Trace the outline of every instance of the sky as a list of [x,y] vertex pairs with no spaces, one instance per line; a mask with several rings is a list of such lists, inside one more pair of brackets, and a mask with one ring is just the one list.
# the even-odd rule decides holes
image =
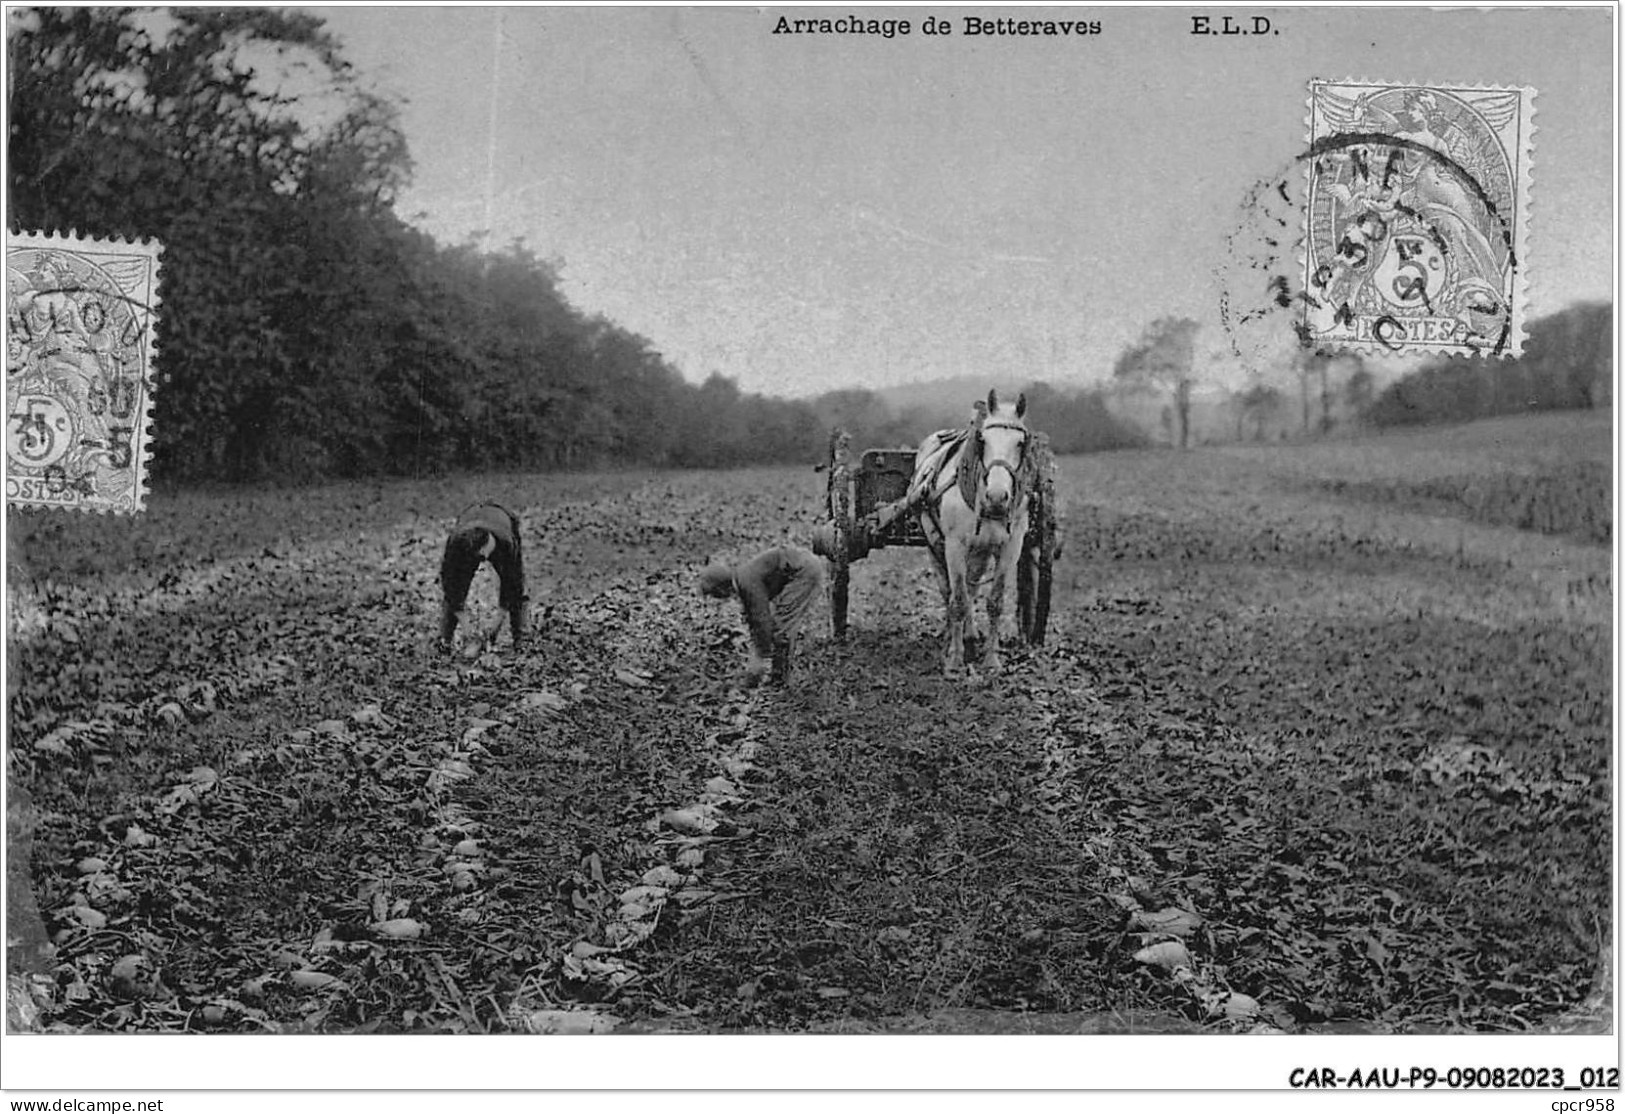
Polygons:
[[[317,7],[357,68],[398,101],[416,170],[397,211],[450,243],[489,228],[496,246],[516,239],[559,264],[569,301],[641,334],[691,381],[721,372],[749,391],[786,396],[968,376],[998,381],[1098,381],[1152,320],[1171,313],[1198,320],[1200,357],[1221,382],[1260,370],[1257,346],[1237,356],[1217,307],[1261,218],[1248,201],[1258,182],[1300,175],[1310,77],[1531,86],[1537,90],[1527,268],[1531,318],[1613,292],[1613,11],[1609,8],[1026,8],[935,4],[902,8]],[[1099,33],[1061,38],[966,36],[964,19],[1036,16],[1098,21]],[[909,19],[910,35],[774,34],[779,18]],[[1269,35],[1193,35],[1193,14],[1268,17]],[[930,16],[949,19],[954,33],[927,36],[920,25]]]

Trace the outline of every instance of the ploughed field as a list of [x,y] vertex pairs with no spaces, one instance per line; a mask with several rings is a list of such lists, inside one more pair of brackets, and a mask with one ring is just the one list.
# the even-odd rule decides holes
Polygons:
[[[1606,415],[1550,416],[1322,444],[1092,455],[1060,461],[1062,540],[1048,645],[1014,650],[1001,677],[941,677],[941,608],[923,551],[882,551],[854,565],[849,639],[836,645],[821,610],[791,689],[744,692],[738,607],[699,598],[693,576],[703,561],[806,537],[821,515],[822,478],[809,469],[540,476],[157,496],[135,521],[9,513],[9,679],[10,1024],[59,1030],[496,1031],[624,1027],[865,1031],[985,1010],[1148,1019],[1141,1024],[1516,1031],[1550,1024],[1586,999],[1610,938],[1610,432]],[[477,643],[499,621],[491,572],[476,580],[458,659],[433,654],[439,546],[459,506],[489,496],[522,516],[534,638],[520,653]]]

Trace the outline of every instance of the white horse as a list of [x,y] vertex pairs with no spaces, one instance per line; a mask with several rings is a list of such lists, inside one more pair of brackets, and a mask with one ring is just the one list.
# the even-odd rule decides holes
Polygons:
[[1026,405],[1024,393],[1011,411],[1001,408],[995,391],[989,392],[985,408],[978,402],[972,425],[967,430],[938,432],[924,439],[918,453],[910,494],[929,488],[920,505],[919,518],[929,547],[947,613],[944,672],[956,676],[965,660],[966,643],[975,644],[973,596],[992,565],[987,601],[988,631],[982,662],[987,671],[995,674],[1002,666],[999,649],[1001,619],[1011,573],[1021,555],[1028,526],[1028,499],[1034,474],[1027,447],[1029,432],[1023,421]]

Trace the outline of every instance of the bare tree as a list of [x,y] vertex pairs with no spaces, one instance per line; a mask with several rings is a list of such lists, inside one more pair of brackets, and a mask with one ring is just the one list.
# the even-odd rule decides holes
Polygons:
[[[1315,348],[1302,348],[1293,361],[1293,369],[1298,378],[1302,415],[1302,429],[1306,434],[1313,428],[1321,434],[1328,433],[1335,423],[1332,413],[1335,393],[1332,389],[1332,371],[1342,358],[1326,350]],[[1320,406],[1319,423],[1313,423],[1311,397],[1312,389],[1317,393]]]
[[1198,323],[1190,318],[1162,317],[1152,322],[1143,333],[1141,339],[1120,355],[1113,369],[1113,376],[1118,381],[1171,392],[1172,398],[1171,410],[1179,449],[1188,447],[1190,431],[1190,399],[1194,378],[1194,347]]
[[1375,393],[1375,383],[1373,375],[1362,363],[1354,371],[1346,382],[1344,388],[1344,395],[1348,406],[1355,416],[1355,421],[1363,421],[1365,412],[1371,406]]
[[1254,425],[1254,440],[1262,440],[1264,435],[1264,426],[1269,417],[1278,410],[1283,400],[1282,392],[1278,388],[1261,383],[1255,385],[1240,395],[1237,401],[1241,414]]

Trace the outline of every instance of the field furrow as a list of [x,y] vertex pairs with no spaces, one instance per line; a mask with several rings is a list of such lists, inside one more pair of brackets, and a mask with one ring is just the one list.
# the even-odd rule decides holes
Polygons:
[[[1254,998],[1276,1028],[1520,1030],[1557,1018],[1587,994],[1610,931],[1611,555],[1585,513],[1542,510],[1527,522],[1419,498],[1401,483],[1466,474],[1549,501],[1568,489],[1541,481],[1590,458],[1514,451],[1564,432],[1545,424],[1485,423],[1483,438],[1386,438],[1368,459],[1356,445],[1095,455],[1061,461],[1063,542],[1048,645],[1013,649],[1000,677],[940,675],[941,604],[923,552],[881,551],[854,565],[850,637],[836,644],[821,612],[788,689],[744,690],[738,609],[697,595],[699,565],[806,536],[822,515],[811,469],[536,477],[156,498],[150,521],[11,518],[10,859],[12,1024],[72,1030],[491,1031],[595,1027],[873,1031],[953,1018],[957,1028],[1097,1030],[1101,1014],[1138,1029],[1216,1026],[1226,990]],[[524,519],[535,636],[516,653],[499,634],[494,583],[477,580],[458,658],[433,653],[439,545],[459,505],[498,497]],[[1190,959],[1183,976],[1135,956],[1178,936]],[[1588,417],[1567,440],[1601,445]]]

